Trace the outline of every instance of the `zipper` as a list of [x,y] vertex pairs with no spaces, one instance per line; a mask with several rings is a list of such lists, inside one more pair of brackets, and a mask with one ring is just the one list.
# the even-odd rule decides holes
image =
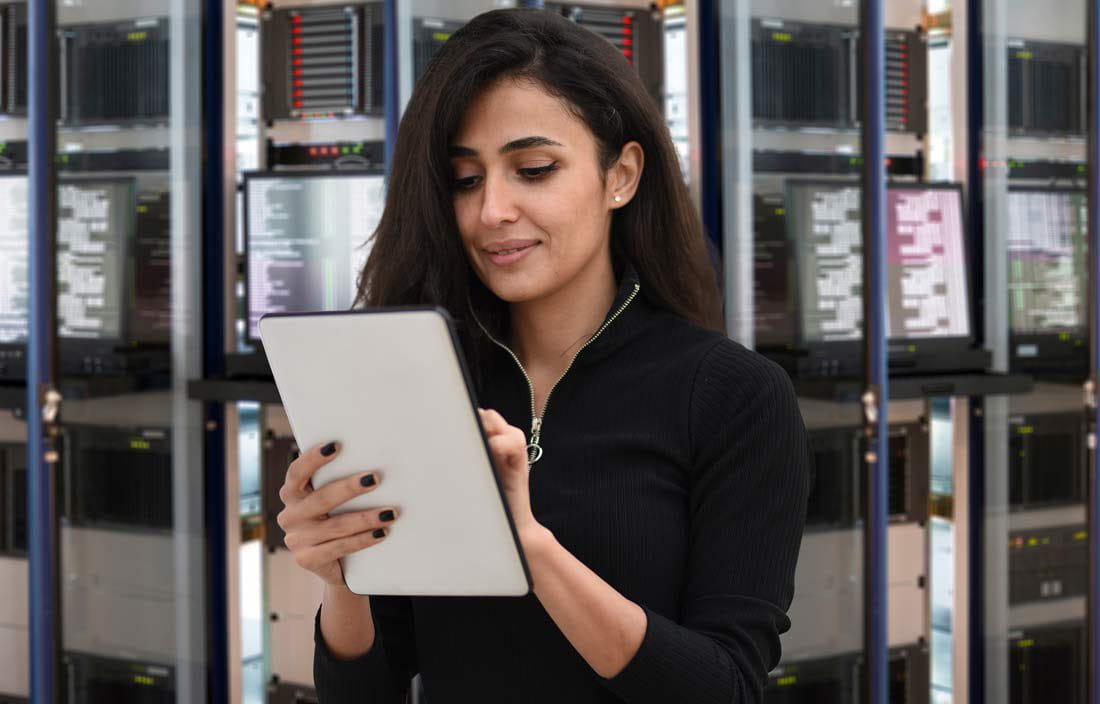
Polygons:
[[584,344],[573,356],[566,368],[553,385],[547,395],[541,417],[536,414],[533,384],[519,359],[509,347],[499,341],[488,332],[476,315],[472,316],[489,339],[507,352],[513,358],[526,381],[529,389],[532,421],[530,435],[530,440],[527,446],[529,465],[529,470],[543,455],[543,449],[540,443],[541,432],[544,420],[553,392],[572,367],[580,353],[600,336],[609,325],[621,314],[637,295],[640,289],[640,284],[635,281],[633,290],[622,304]]

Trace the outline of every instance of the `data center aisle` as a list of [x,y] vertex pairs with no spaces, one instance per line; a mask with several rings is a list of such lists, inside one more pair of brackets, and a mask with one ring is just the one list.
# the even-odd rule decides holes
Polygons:
[[[65,396],[61,488],[63,696],[65,702],[203,702],[210,642],[226,645],[229,702],[312,702],[313,617],[322,586],[297,566],[282,542],[277,491],[296,448],[258,343],[255,322],[267,311],[348,308],[380,212],[384,181],[386,31],[397,36],[400,105],[438,47],[470,18],[501,3],[485,0],[397,2],[397,27],[387,27],[383,3],[314,0],[226,5],[226,240],[223,260],[200,261],[198,156],[199,0],[114,0],[58,6],[62,62],[59,143],[59,350]],[[981,86],[967,86],[967,3],[887,1],[887,223],[891,257],[888,302],[893,398],[889,405],[888,638],[890,702],[960,702],[981,689],[987,702],[1083,702],[1086,682],[1086,429],[1080,388],[1087,372],[1085,0],[1064,2],[1057,14],[1018,0],[981,2],[987,60]],[[717,190],[729,334],[783,364],[795,383],[815,454],[816,472],[782,660],[769,678],[766,702],[857,703],[863,666],[863,444],[859,403],[862,231],[858,3],[729,0],[652,8],[643,0],[544,4],[605,36],[627,55],[663,109],[694,195]],[[0,586],[0,703],[26,702],[28,692],[25,378],[26,296],[26,3],[0,0]],[[229,624],[211,622],[204,562],[202,399],[224,405],[227,579],[216,585],[229,607]],[[200,350],[202,267],[225,278],[224,376],[203,379]],[[720,112],[712,122],[699,109],[700,86],[712,72],[698,61],[700,20],[717,26]],[[967,96],[982,95],[981,169],[968,150]],[[718,181],[703,182],[702,131],[721,133]],[[979,653],[986,663],[980,688],[970,680]],[[980,524],[986,540],[976,556],[972,537]],[[981,634],[970,632],[974,608],[983,615]]]
[[[1087,569],[1085,419],[1080,387],[1087,374],[1085,144],[1085,3],[1074,2],[1056,17],[1013,0],[983,2],[987,63],[983,86],[967,86],[968,15],[966,3],[886,3],[888,284],[884,292],[888,318],[892,399],[890,406],[888,573],[890,702],[966,702],[983,689],[989,702],[1084,701],[1086,680],[1084,613]],[[858,397],[861,367],[861,221],[858,62],[859,30],[854,14],[818,3],[720,2],[722,74],[723,218],[730,333],[786,366],[800,391],[817,461],[817,476],[796,581],[792,628],[765,698],[773,702],[860,701],[862,645],[852,616],[861,613],[862,449],[859,408],[837,402]],[[968,170],[967,90],[983,91],[982,163]],[[984,633],[969,632],[974,608],[984,614]],[[982,657],[986,668],[979,688],[969,681]],[[970,212],[975,188],[984,194],[984,211]],[[973,554],[978,527],[984,531],[982,554]]]

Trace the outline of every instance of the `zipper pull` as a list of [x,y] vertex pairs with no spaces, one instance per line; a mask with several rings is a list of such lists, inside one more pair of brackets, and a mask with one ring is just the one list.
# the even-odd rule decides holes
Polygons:
[[541,431],[541,419],[533,416],[532,420],[531,437],[529,444],[527,446],[529,466],[537,462],[542,456],[543,450],[539,444],[539,440]]

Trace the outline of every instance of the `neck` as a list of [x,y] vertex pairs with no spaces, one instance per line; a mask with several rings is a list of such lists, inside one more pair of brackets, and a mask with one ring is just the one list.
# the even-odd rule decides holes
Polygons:
[[511,305],[512,347],[526,369],[555,369],[566,366],[574,355],[601,326],[614,300],[617,288],[613,267],[609,256],[599,258],[551,296]]

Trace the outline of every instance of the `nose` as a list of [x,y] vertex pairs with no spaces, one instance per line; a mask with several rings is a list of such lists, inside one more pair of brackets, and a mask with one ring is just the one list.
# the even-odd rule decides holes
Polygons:
[[481,205],[480,218],[483,225],[490,228],[495,228],[507,223],[514,223],[518,218],[519,212],[515,202],[514,193],[506,178],[487,174],[481,191],[483,199]]

